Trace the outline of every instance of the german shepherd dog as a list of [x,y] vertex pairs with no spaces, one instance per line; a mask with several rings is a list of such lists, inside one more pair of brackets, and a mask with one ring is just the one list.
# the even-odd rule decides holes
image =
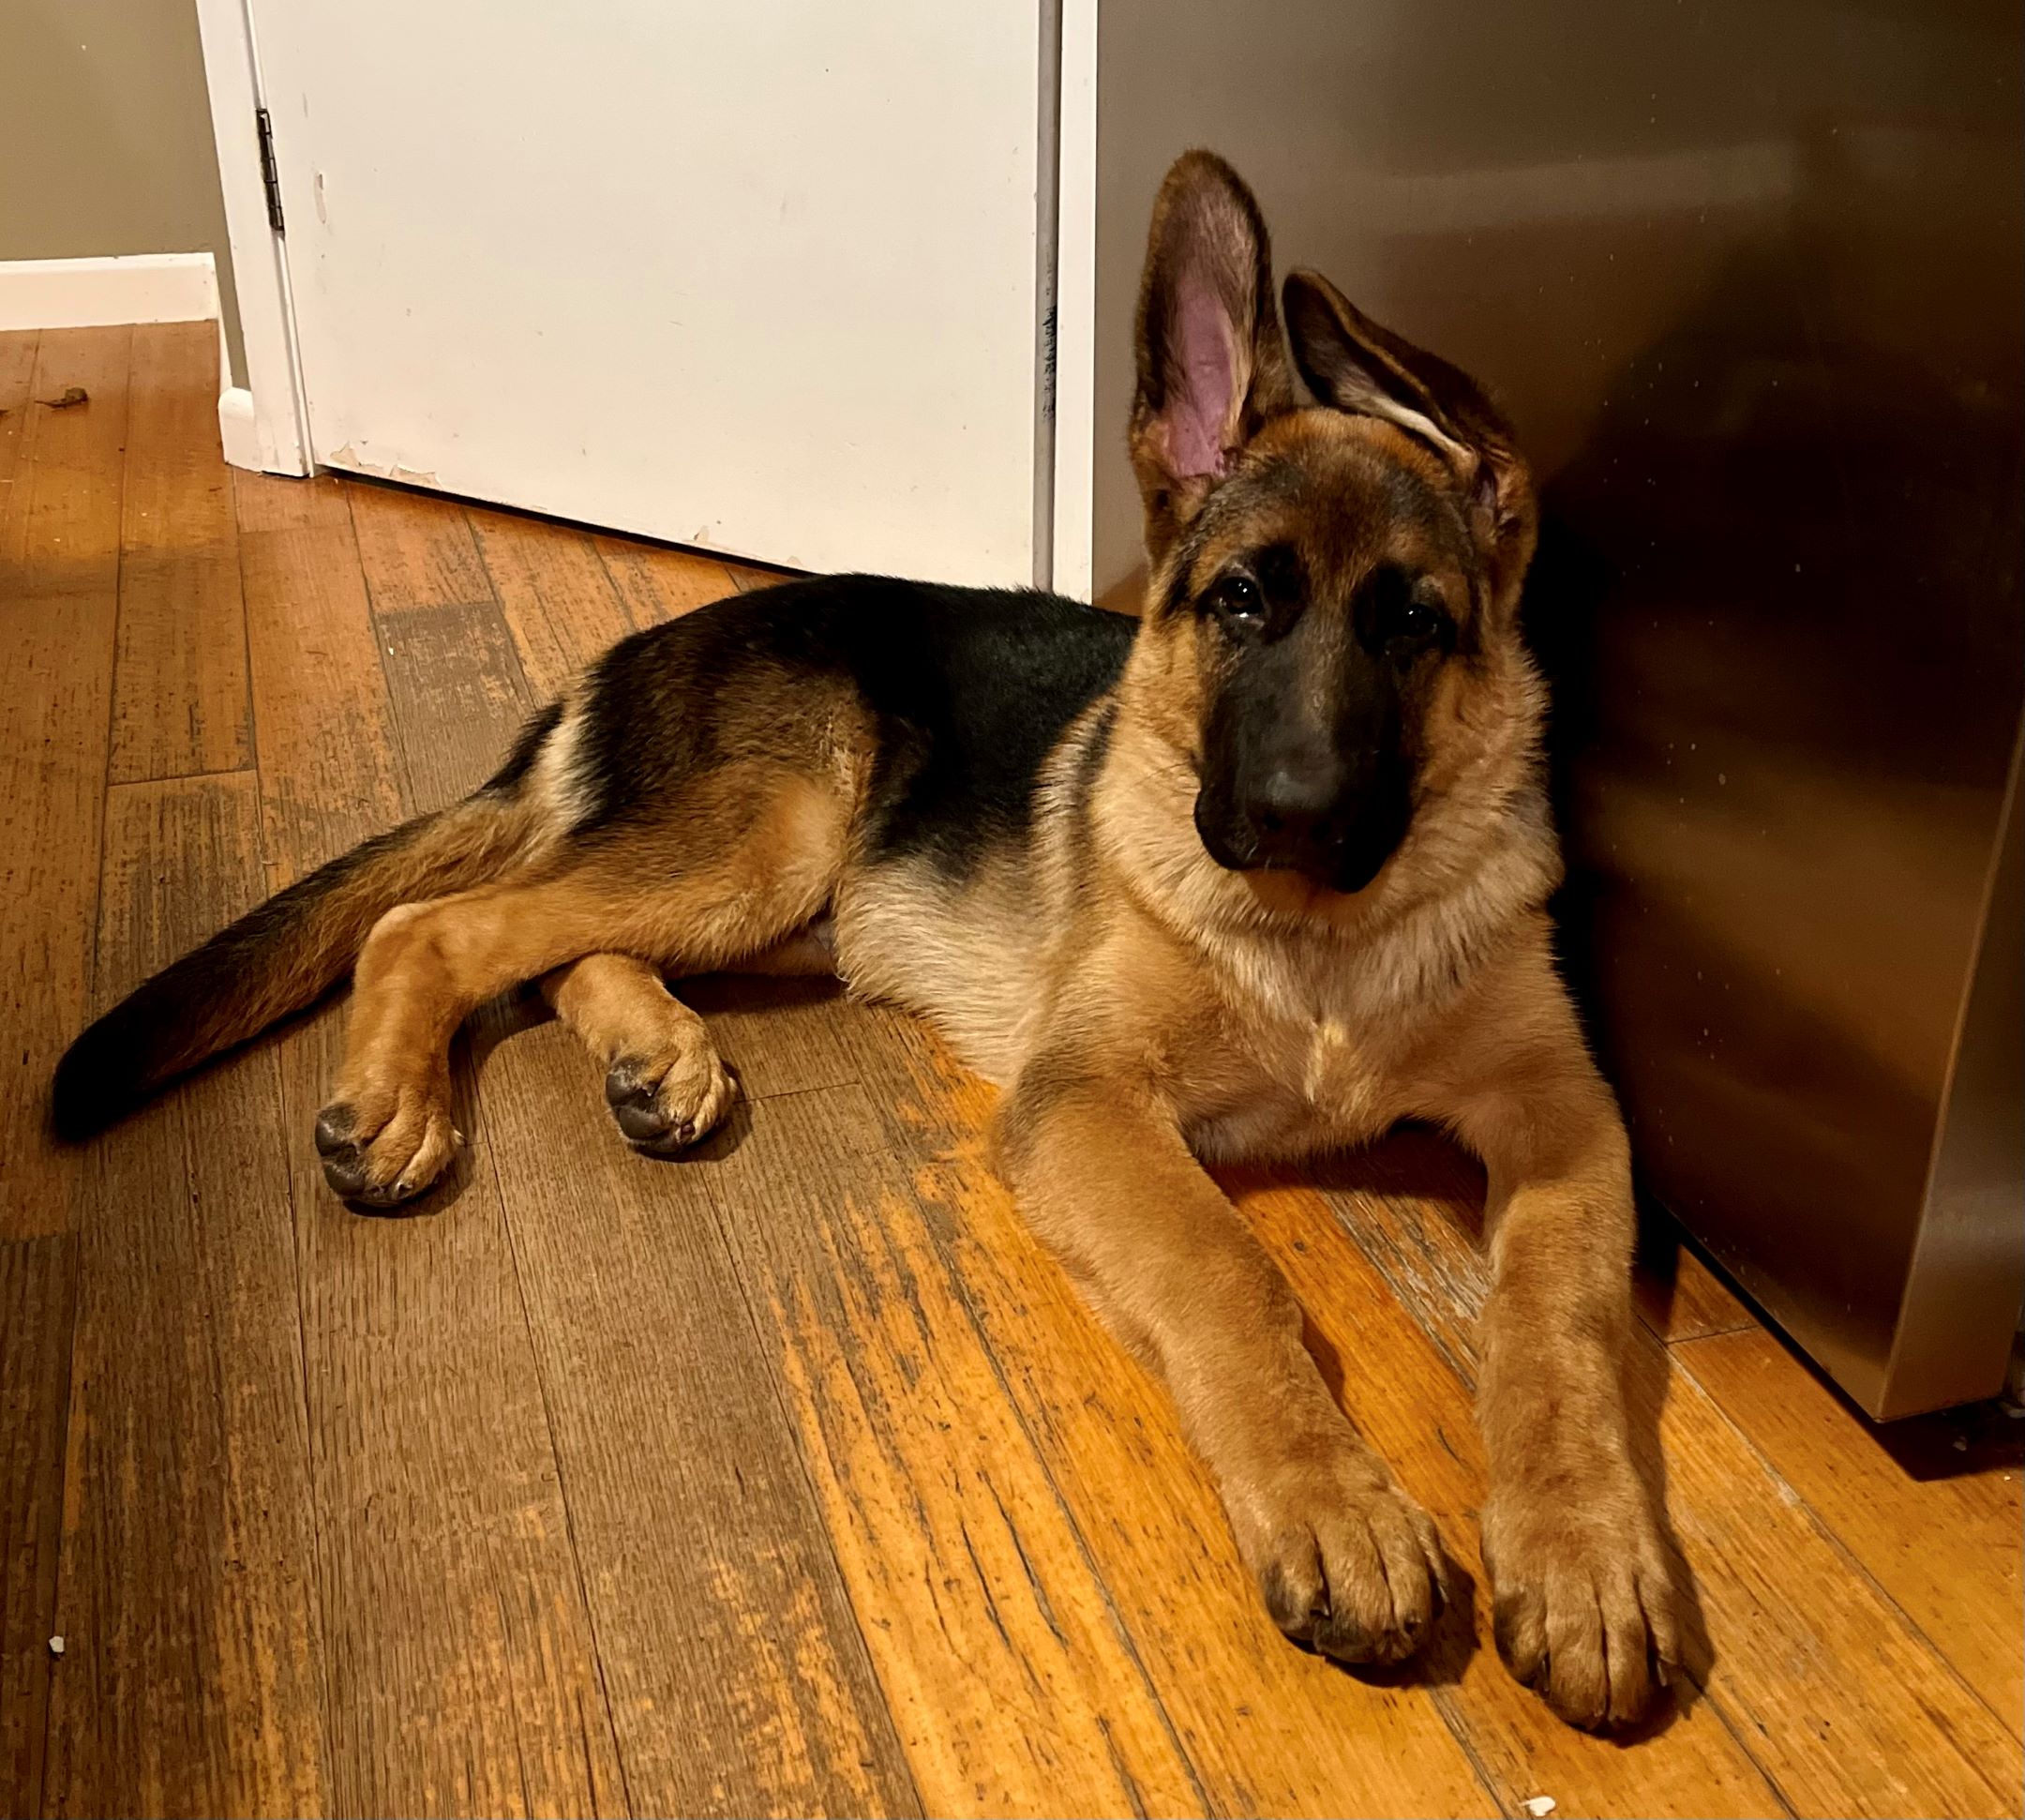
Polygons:
[[462,1020],[489,997],[531,980],[608,1068],[605,1092],[623,1137],[647,1152],[678,1151],[722,1121],[736,1090],[703,1023],[663,982],[709,970],[820,970],[926,1015],[968,1062],[1003,1085],[998,1154],[1027,1215],[1119,1336],[1163,1376],[1274,1620],[1290,1635],[1349,1663],[1400,1662],[1430,1636],[1447,1574],[1434,1529],[1339,1410],[1306,1348],[1297,1301],[1201,1160],[1297,1156],[1365,1142],[1408,1116],[1446,1125],[1488,1166],[1493,1291],[1484,1316],[1480,1407],[1491,1474],[1481,1529],[1501,1654],[1569,1722],[1594,1728],[1633,1722],[1677,1656],[1675,1598],[1651,1501],[1632,1461],[1619,1368],[1629,1337],[1633,1210],[1627,1136],[1554,969],[1545,904],[1560,872],[1540,775],[1543,691],[1516,624],[1537,526],[1533,485],[1506,422],[1470,378],[1368,320],[1318,274],[1285,279],[1283,337],[1261,211],[1231,168],[1200,151],[1177,162],[1158,194],[1139,303],[1130,452],[1142,491],[1150,580],[1138,621],[1044,594],[971,591],[861,576],[794,581],[724,602],[621,641],[527,728],[500,772],[466,801],[370,841],[270,900],[137,990],[80,1036],[55,1073],[54,1123],[70,1137],[102,1128],[162,1083],[354,978],[347,1057],[315,1135],[332,1191],[370,1209],[421,1195],[453,1157],[448,1045]]

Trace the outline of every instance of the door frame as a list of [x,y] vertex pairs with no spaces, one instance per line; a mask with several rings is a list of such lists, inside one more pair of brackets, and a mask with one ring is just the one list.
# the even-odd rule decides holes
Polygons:
[[262,98],[258,53],[248,0],[195,0],[244,345],[245,374],[221,373],[218,412],[222,445],[229,463],[252,470],[301,476],[314,472],[283,242],[270,222],[258,122]]
[[1042,182],[1053,184],[1052,233],[1047,236],[1054,269],[1042,288],[1044,352],[1041,387],[1050,420],[1049,434],[1036,444],[1042,482],[1052,490],[1047,511],[1036,519],[1036,584],[1084,600],[1091,599],[1094,564],[1093,486],[1097,427],[1095,422],[1097,276],[1098,0],[1041,0],[1044,12],[1053,5],[1057,39],[1053,172],[1041,173]]

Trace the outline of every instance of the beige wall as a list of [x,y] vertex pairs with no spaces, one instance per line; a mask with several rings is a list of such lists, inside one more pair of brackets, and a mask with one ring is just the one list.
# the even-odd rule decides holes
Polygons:
[[194,0],[0,0],[0,69],[7,73],[0,113],[0,261],[208,250],[216,254],[232,361],[243,371],[238,323]]

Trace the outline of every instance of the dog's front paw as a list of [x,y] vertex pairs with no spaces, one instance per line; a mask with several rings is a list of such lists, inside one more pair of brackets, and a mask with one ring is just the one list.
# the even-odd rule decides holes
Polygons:
[[313,1133],[327,1184],[338,1196],[359,1208],[383,1211],[416,1197],[433,1184],[451,1162],[460,1139],[453,1125],[447,1076],[436,1076],[423,1081],[341,1095],[320,1112]]
[[1348,1432],[1295,1449],[1258,1470],[1225,1477],[1224,1495],[1238,1542],[1274,1620],[1287,1635],[1345,1663],[1384,1664],[1404,1661],[1425,1644],[1445,1600],[1448,1566],[1431,1519],[1391,1482],[1382,1465]]
[[671,1154],[697,1142],[723,1121],[736,1098],[736,1081],[708,1040],[685,1032],[682,1040],[651,1055],[622,1057],[612,1064],[606,1080],[606,1099],[622,1134],[638,1150],[658,1155]]
[[1583,1729],[1610,1731],[1636,1723],[1680,1660],[1675,1588],[1645,1494],[1628,1467],[1585,1496],[1570,1497],[1568,1489],[1494,1491],[1482,1515],[1482,1555],[1492,1589],[1495,1642],[1513,1677],[1536,1689],[1563,1720]]

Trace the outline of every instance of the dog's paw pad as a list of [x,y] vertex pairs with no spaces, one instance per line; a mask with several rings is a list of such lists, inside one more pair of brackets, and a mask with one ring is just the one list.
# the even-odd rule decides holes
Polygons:
[[423,1090],[399,1098],[392,1116],[378,1122],[361,1118],[355,1106],[346,1101],[334,1101],[320,1112],[312,1133],[326,1184],[337,1197],[360,1210],[383,1211],[421,1196],[442,1175],[458,1141],[439,1091]]
[[356,1116],[349,1105],[339,1102],[327,1106],[319,1113],[314,1129],[314,1142],[321,1156],[331,1158],[348,1151],[355,1152],[356,1147],[352,1140],[356,1125]]
[[604,1094],[621,1133],[635,1148],[662,1156],[686,1149],[720,1122],[735,1096],[735,1081],[714,1052],[680,1057],[674,1066],[629,1057],[615,1062],[607,1075]]

